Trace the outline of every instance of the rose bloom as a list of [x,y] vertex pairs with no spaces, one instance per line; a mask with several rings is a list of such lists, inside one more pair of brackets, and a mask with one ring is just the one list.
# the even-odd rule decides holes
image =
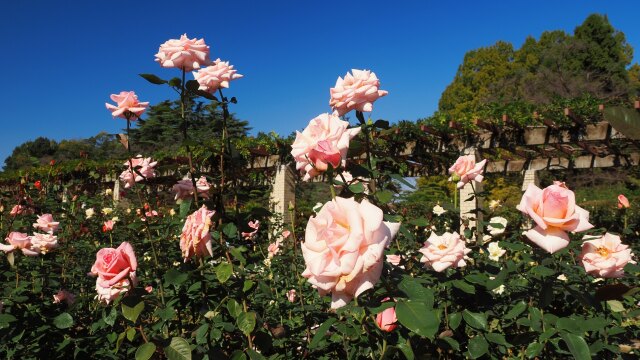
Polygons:
[[107,109],[111,111],[113,118],[117,117],[132,121],[137,120],[145,111],[149,104],[149,102],[140,102],[134,91],[123,91],[118,94],[113,94],[110,96],[111,100],[117,103],[115,106],[109,103],[105,103]]
[[102,229],[103,232],[107,232],[112,231],[115,223],[113,220],[108,220],[104,222]]
[[177,68],[189,72],[207,65],[211,63],[209,56],[210,48],[205,44],[204,39],[189,39],[185,33],[178,39],[171,39],[160,45],[158,53],[155,56],[155,61],[165,68]]
[[386,261],[391,264],[395,266],[398,266],[400,263],[402,259],[402,256],[400,255],[395,255],[391,254],[393,255],[386,255]]
[[16,232],[10,232],[4,240],[10,245],[4,244],[0,244],[0,251],[4,251],[6,253],[10,253],[15,250],[20,249],[25,255],[30,256],[36,256],[40,254],[36,251],[31,250],[31,237],[24,233]]
[[[190,179],[184,179],[178,181],[172,188],[172,192],[176,193],[175,200],[179,203],[193,197],[193,181]],[[209,195],[210,185],[207,180],[206,177],[202,176],[196,181],[196,185],[199,197],[208,199]]]
[[489,254],[489,259],[494,261],[498,261],[500,257],[504,255],[507,251],[502,248],[501,248],[497,242],[493,242],[488,245],[487,249]]
[[296,132],[296,138],[293,144],[291,153],[296,162],[296,168],[304,173],[303,181],[307,181],[312,178],[327,170],[330,163],[335,168],[346,165],[346,156],[349,146],[349,141],[359,133],[361,129],[357,128],[347,129],[349,123],[345,121],[340,120],[339,117],[331,114],[322,114],[310,121],[308,126],[301,132]]
[[435,215],[439,216],[445,213],[446,211],[445,209],[438,204],[434,206],[432,211]]
[[37,190],[41,190],[42,185],[40,180],[38,180],[34,182],[34,186]]
[[336,113],[341,116],[355,109],[361,112],[371,112],[373,109],[373,103],[379,98],[388,94],[388,92],[383,90],[379,90],[380,82],[375,73],[368,70],[362,70],[352,69],[352,73],[347,72],[344,78],[338,77],[334,88],[330,88],[330,100],[329,104]]
[[589,212],[576,205],[574,192],[569,190],[563,182],[555,181],[553,184],[542,190],[533,184],[529,185],[522,198],[520,203],[516,208],[520,211],[530,216],[537,226],[523,234],[534,243],[550,253],[555,252],[566,247],[569,243],[569,237],[565,231],[578,232],[587,230],[593,227],[589,222]]
[[332,296],[332,308],[338,308],[343,306],[366,290],[371,289],[379,279],[383,266],[384,248],[396,234],[400,224],[383,222],[383,211],[365,200],[359,203],[352,199],[337,197],[326,203],[315,217],[310,218],[306,226],[305,240],[301,245],[306,267],[302,275],[324,295],[330,292]]
[[86,219],[90,219],[95,214],[95,210],[92,208],[88,208],[90,209],[85,210]]
[[45,254],[54,249],[58,247],[58,241],[57,237],[51,234],[47,234],[35,233],[31,238],[31,250],[39,253],[40,254]]
[[280,249],[279,247],[281,243],[281,242],[279,239],[274,243],[269,244],[268,249],[268,258],[272,258],[274,256],[278,253]]
[[102,214],[106,215],[106,216],[110,215],[113,211],[113,208],[106,207],[101,210]]
[[34,211],[30,208],[24,205],[15,205],[10,212],[10,215],[13,216],[25,214],[26,215],[34,213],[32,212]]
[[466,247],[465,243],[457,232],[450,233],[446,232],[439,236],[432,232],[430,236],[424,244],[424,246],[419,250],[423,255],[420,261],[426,265],[432,267],[435,271],[440,272],[450,267],[462,267],[466,266],[465,257],[471,250]]
[[289,237],[291,233],[289,230],[284,230],[282,233],[282,238],[285,239]]
[[128,242],[123,242],[117,249],[109,248],[104,248],[99,250],[96,255],[96,260],[91,269],[91,273],[98,276],[96,287],[99,295],[108,293],[106,289],[122,287],[126,283],[127,288],[131,284],[135,285],[137,282],[136,274],[137,266],[137,260],[132,246]]
[[62,302],[62,300],[66,302],[68,306],[72,306],[75,301],[75,295],[65,290],[60,290],[54,295],[53,296],[54,300],[53,303],[57,304]]
[[485,159],[478,163],[475,163],[475,157],[472,155],[468,155],[464,156],[460,156],[452,166],[448,170],[449,174],[452,174],[448,181],[457,181],[457,188],[460,189],[466,184],[472,181],[482,182],[484,167],[487,160]]
[[[487,227],[488,232],[489,230],[490,235],[494,236],[499,235],[505,232],[508,222],[506,218],[502,217],[493,217],[489,220],[489,224]],[[503,226],[501,227],[502,228],[494,227],[490,224],[499,224]]]
[[292,303],[295,302],[296,296],[296,290],[294,289],[292,289],[287,292],[287,297],[288,301]]
[[[381,330],[387,332],[392,332],[397,326],[397,319],[396,314],[395,307],[391,307],[384,310],[376,315],[376,323]],[[389,300],[389,298],[385,298],[382,302]]]
[[100,277],[96,281],[96,286],[95,288],[97,293],[96,298],[99,301],[107,304],[107,305],[117,298],[120,294],[124,294],[129,290],[131,286],[131,282],[129,279],[125,278],[108,287],[105,287],[100,284]]
[[142,158],[142,155],[137,155],[136,157],[131,159],[131,163],[128,161],[123,164],[127,166],[127,169],[123,171],[119,177],[121,181],[125,183],[124,187],[129,188],[137,182],[147,179],[155,177],[156,175],[153,168],[158,164],[150,158]]
[[38,217],[38,218],[34,224],[33,223],[33,227],[39,230],[44,231],[49,233],[53,233],[57,230],[59,226],[59,222],[54,222],[53,220],[53,216],[50,214],[44,214],[39,216]]
[[187,217],[180,238],[180,245],[183,257],[185,262],[194,256],[201,257],[213,255],[211,241],[211,235],[209,231],[212,216],[214,215],[215,211],[206,209],[208,208],[204,204],[200,209]]
[[628,245],[622,244],[619,236],[608,233],[600,237],[586,236],[582,239],[590,238],[591,240],[584,241],[582,247],[582,252],[577,259],[581,260],[586,272],[596,277],[607,278],[618,278],[624,275],[624,267],[629,263],[635,264],[636,262],[632,260],[633,255]]
[[630,203],[628,199],[625,195],[621,194],[618,197],[618,208],[620,209],[624,208],[628,208],[630,207]]
[[229,88],[229,82],[243,77],[241,74],[237,74],[237,70],[233,69],[233,65],[229,65],[229,62],[222,62],[219,58],[212,63],[214,64],[193,73],[195,80],[200,84],[199,89],[210,93],[214,93],[220,88]]

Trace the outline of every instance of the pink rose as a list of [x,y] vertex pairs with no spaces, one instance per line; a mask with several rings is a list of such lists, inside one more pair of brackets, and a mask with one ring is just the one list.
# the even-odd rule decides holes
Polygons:
[[[104,248],[99,250],[96,256],[96,260],[91,269],[91,273],[98,276],[96,287],[107,288],[118,287],[122,287],[126,284],[127,288],[131,284],[135,285],[137,282],[136,274],[137,266],[137,260],[132,246],[128,242],[123,242],[117,249],[109,248]],[[102,294],[108,293],[105,289]],[[99,290],[99,295],[102,293]]]
[[624,275],[624,267],[629,263],[635,264],[636,262],[632,260],[633,255],[628,245],[623,245],[619,236],[607,233],[600,237],[596,238],[587,235],[583,239],[589,238],[593,240],[584,241],[582,247],[582,251],[578,258],[582,263],[587,273],[597,277],[606,278],[618,278]]
[[54,300],[53,303],[57,304],[62,302],[62,300],[66,302],[68,306],[72,306],[75,301],[75,295],[65,290],[59,290],[57,294],[53,295]]
[[22,205],[15,205],[10,212],[11,217],[12,216],[33,214],[33,209],[29,208],[28,206]]
[[118,94],[113,94],[110,96],[112,101],[116,102],[117,106],[107,103],[105,103],[107,109],[112,112],[112,117],[119,117],[127,120],[134,121],[139,118],[149,105],[149,102],[140,102],[134,91],[123,91]]
[[383,223],[383,211],[365,200],[358,204],[353,198],[337,198],[326,203],[315,217],[310,218],[306,228],[305,240],[301,246],[307,269],[302,274],[313,285],[318,288],[320,295],[332,293],[332,308],[338,308],[343,306],[366,290],[371,289],[379,279],[383,266],[383,258],[385,246],[396,234],[399,228],[399,223]]
[[481,182],[484,179],[482,174],[487,160],[483,160],[479,163],[475,163],[475,159],[473,155],[469,155],[465,156],[460,156],[452,166],[448,170],[451,176],[448,181],[457,181],[457,188],[460,189],[466,184],[471,181]]
[[395,266],[398,266],[400,263],[402,259],[402,256],[400,255],[386,255],[386,261],[391,264]]
[[25,255],[30,256],[36,256],[40,254],[38,252],[31,249],[31,237],[24,233],[16,232],[10,232],[5,240],[9,245],[4,244],[0,244],[0,251],[4,251],[6,253],[10,253],[15,250],[20,249]]
[[618,197],[618,208],[620,209],[624,208],[628,208],[630,207],[630,203],[628,199],[622,194],[621,193]]
[[527,238],[548,252],[553,253],[566,247],[569,243],[569,237],[565,231],[578,232],[587,230],[593,227],[589,222],[589,212],[576,205],[574,192],[569,190],[563,182],[556,181],[543,190],[532,184],[529,185],[522,198],[520,203],[516,208],[520,211],[530,216],[537,226],[525,233]]
[[187,217],[180,238],[180,245],[185,263],[193,256],[199,257],[212,256],[213,254],[211,240],[211,235],[209,231],[212,216],[214,215],[215,211],[206,209],[208,208],[204,204],[200,209]]
[[346,157],[349,146],[349,141],[359,133],[361,129],[357,128],[347,129],[349,123],[341,120],[337,116],[329,114],[322,114],[311,120],[308,126],[304,129],[302,133],[296,132],[296,138],[293,144],[291,153],[296,161],[296,168],[304,173],[304,180],[306,181],[314,177],[327,170],[330,163],[335,168],[346,165]]
[[99,301],[107,304],[107,305],[117,298],[121,294],[126,293],[131,287],[131,282],[128,278],[124,278],[110,286],[106,287],[101,285],[101,280],[99,277],[96,281],[96,286],[95,288],[97,293],[96,298]]
[[115,223],[113,220],[108,220],[104,222],[102,230],[103,232],[107,232],[112,231]]
[[248,222],[248,226],[254,230],[250,232],[242,232],[241,234],[243,238],[247,240],[251,240],[254,238],[258,231],[260,226],[260,221],[258,220],[254,220],[256,221],[250,221]]
[[329,104],[336,113],[341,116],[354,109],[363,112],[371,112],[373,108],[372,105],[377,99],[388,94],[388,92],[383,90],[379,90],[380,82],[374,73],[368,70],[360,70],[352,69],[352,74],[348,72],[344,78],[338,77],[334,88],[330,88],[330,100]]
[[57,236],[50,234],[46,234],[36,233],[31,237],[31,250],[40,254],[45,254],[54,249],[58,247],[58,241]]
[[276,255],[279,251],[280,250],[279,247],[281,243],[281,242],[279,239],[274,243],[269,244],[268,249],[268,258],[271,258]]
[[147,285],[145,288],[145,291],[150,294],[151,293],[153,292],[153,287],[151,285]]
[[220,88],[228,88],[230,81],[244,77],[240,74],[237,74],[237,70],[233,69],[233,65],[229,65],[229,62],[223,62],[219,58],[212,63],[214,64],[193,73],[195,80],[200,84],[199,89],[210,93],[214,93]]
[[433,231],[430,236],[424,244],[424,246],[419,250],[423,255],[420,261],[426,265],[432,267],[436,272],[441,272],[450,267],[456,268],[466,266],[466,256],[471,250],[466,247],[465,243],[457,232],[450,233],[446,232],[439,236]]
[[291,233],[289,230],[284,230],[282,233],[282,238],[285,239],[289,237]]
[[[155,177],[155,173],[153,168],[158,164],[150,158],[142,158],[142,155],[137,155],[136,157],[131,159],[131,163],[128,161],[123,164],[127,166],[127,169],[123,171],[119,177],[121,181],[125,183],[124,187],[129,188],[137,182]],[[133,166],[133,171],[131,166]]]
[[289,302],[294,303],[296,299],[296,290],[294,289],[292,289],[287,292],[287,298]]
[[[395,309],[395,307],[391,307],[384,310],[376,315],[376,323],[381,330],[387,332],[392,332],[397,326],[397,319]],[[390,298],[385,298],[382,302],[388,301]]]
[[[193,197],[193,183],[191,179],[184,179],[178,181],[172,188],[172,192],[176,193],[175,199],[179,203],[185,200],[189,199]],[[204,175],[197,180],[196,185],[199,198],[209,198],[210,185]]]
[[189,39],[185,33],[178,39],[171,39],[160,45],[155,61],[160,63],[163,68],[177,68],[189,72],[207,65],[211,63],[209,56],[210,47],[205,44],[204,39]]
[[53,233],[56,232],[59,226],[59,222],[54,222],[51,214],[44,214],[40,216],[39,215],[35,224],[34,222],[33,227],[39,230],[44,231],[49,233]]

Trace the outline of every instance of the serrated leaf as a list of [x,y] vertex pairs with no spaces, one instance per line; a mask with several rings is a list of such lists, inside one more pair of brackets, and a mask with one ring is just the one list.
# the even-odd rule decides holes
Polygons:
[[170,345],[164,348],[165,354],[169,360],[191,360],[192,358],[191,349],[189,343],[184,339],[180,337],[173,337],[171,341]]
[[135,360],[147,360],[151,358],[155,352],[156,348],[155,344],[151,343],[145,343],[138,347],[135,354]]
[[487,326],[487,319],[486,314],[482,313],[478,313],[467,311],[469,310],[464,310],[462,313],[463,318],[467,324],[474,328],[482,330],[486,330]]
[[424,302],[407,300],[399,300],[396,305],[396,315],[398,320],[401,324],[419,335],[433,339],[438,330],[440,323],[439,316],[437,312],[427,306]]
[[237,318],[240,313],[242,313],[242,307],[237,301],[233,299],[228,299],[226,307],[230,314],[233,318]]
[[144,303],[145,302],[141,301],[133,307],[128,306],[124,303],[121,304],[122,308],[122,313],[124,317],[134,323],[135,323],[140,314],[144,309]]
[[54,325],[59,329],[65,329],[70,327],[74,324],[73,318],[69,313],[65,312],[55,317],[53,321]]
[[472,359],[476,359],[482,356],[487,353],[488,349],[488,344],[486,340],[482,335],[479,335],[469,340],[468,349],[469,354]]
[[238,327],[245,335],[249,336],[254,329],[256,324],[256,314],[253,312],[243,312],[239,314],[236,320],[236,323]]
[[223,228],[223,233],[229,238],[236,238],[237,236],[237,228],[235,224],[231,223],[227,223]]
[[221,262],[215,269],[216,276],[219,282],[221,283],[225,283],[231,276],[233,272],[233,266],[230,264],[226,262]]
[[153,74],[149,74],[143,73],[145,74],[138,74],[142,77],[149,82],[153,84],[160,85],[167,83],[169,83],[165,80],[164,80]]

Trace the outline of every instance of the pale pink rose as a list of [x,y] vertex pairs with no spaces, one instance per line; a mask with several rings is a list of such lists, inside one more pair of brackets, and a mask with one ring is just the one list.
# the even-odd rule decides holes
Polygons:
[[[179,203],[185,200],[189,199],[193,197],[193,181],[190,179],[184,179],[178,181],[172,188],[172,192],[176,193],[175,199]],[[209,195],[210,185],[207,180],[206,177],[202,176],[196,182],[197,191],[200,198],[208,199]]]
[[[396,314],[395,307],[391,307],[384,310],[376,315],[376,323],[381,330],[387,332],[392,332],[397,326],[397,319]],[[390,300],[389,298],[385,298],[382,302]]]
[[628,199],[625,195],[621,194],[618,197],[618,208],[622,209],[623,208],[628,208],[630,207],[630,203]]
[[281,242],[279,239],[274,243],[269,244],[268,249],[268,258],[272,258],[274,256],[278,253],[280,249]]
[[466,256],[471,250],[467,248],[465,242],[457,232],[450,233],[446,232],[441,235],[437,235],[433,231],[430,236],[419,251],[423,255],[420,261],[426,265],[432,267],[436,272],[441,272],[450,267],[455,268],[466,266]]
[[606,278],[619,278],[624,276],[624,267],[629,263],[635,264],[636,262],[632,259],[633,255],[628,245],[622,244],[619,236],[608,233],[598,238],[587,235],[583,239],[592,239],[583,242],[582,251],[578,258],[582,263],[587,273],[597,277]]
[[96,255],[96,260],[91,269],[91,273],[98,276],[96,287],[107,288],[111,288],[115,286],[123,287],[125,279],[127,288],[131,284],[135,285],[137,282],[136,274],[137,266],[137,260],[132,246],[128,242],[124,242],[117,248],[104,248],[99,250]]
[[383,222],[383,211],[365,200],[359,203],[352,199],[337,197],[326,203],[315,217],[310,218],[306,226],[305,240],[301,245],[306,267],[302,275],[323,294],[332,293],[332,308],[338,308],[343,306],[366,290],[371,289],[379,279],[383,266],[384,248],[396,234],[400,224]]
[[465,156],[460,156],[452,166],[448,170],[451,175],[448,181],[457,181],[457,188],[460,189],[466,184],[471,181],[481,182],[483,179],[483,175],[484,167],[487,161],[486,159],[478,163],[475,163],[475,159],[473,155],[467,155]]
[[160,45],[158,53],[155,56],[155,61],[160,63],[163,68],[177,68],[189,72],[207,65],[211,63],[209,56],[210,48],[205,44],[204,39],[189,39],[185,33],[178,39],[171,39]]
[[336,113],[341,116],[353,110],[364,112],[371,112],[373,108],[372,104],[379,98],[388,94],[388,92],[383,90],[379,90],[380,82],[374,73],[368,70],[362,70],[352,69],[352,73],[347,72],[344,78],[338,77],[334,88],[330,88],[330,100],[329,104]]
[[31,249],[31,237],[24,233],[16,232],[10,232],[4,240],[9,244],[0,244],[0,251],[4,251],[5,253],[9,253],[15,250],[20,249],[25,255],[30,256],[36,256],[40,254],[38,252]]
[[260,221],[258,220],[254,220],[256,221],[250,221],[248,222],[248,226],[254,230],[250,232],[242,232],[241,234],[244,239],[248,240],[252,240],[256,235],[258,231],[260,226]]
[[107,304],[107,305],[117,298],[121,294],[128,292],[131,287],[131,282],[128,278],[124,278],[110,286],[106,287],[102,286],[100,277],[96,281],[96,286],[95,288],[97,293],[96,298],[99,301]]
[[386,261],[391,264],[395,266],[398,266],[400,263],[402,259],[402,256],[400,255],[386,255]]
[[112,112],[113,118],[118,117],[132,121],[137,120],[145,111],[149,104],[149,102],[140,102],[134,91],[123,91],[118,94],[113,94],[110,96],[112,101],[118,103],[115,106],[109,103],[105,103],[107,109]]
[[10,212],[11,217],[12,216],[33,214],[33,209],[29,208],[28,206],[22,205],[15,205]]
[[296,299],[296,290],[294,289],[292,289],[287,292],[287,298],[289,302],[294,303]]
[[160,214],[155,210],[149,210],[145,212],[145,217],[141,217],[141,221],[146,221],[148,217],[149,218],[156,217]]
[[107,232],[112,231],[115,223],[113,220],[108,220],[104,222],[102,230],[103,232]]
[[360,132],[360,128],[347,129],[349,123],[332,114],[322,114],[311,120],[308,126],[301,132],[296,132],[296,138],[293,144],[291,153],[296,162],[296,168],[304,173],[304,182],[327,170],[330,163],[335,168],[346,165],[346,157],[350,140]]
[[54,300],[53,303],[57,304],[62,302],[62,300],[66,302],[68,306],[72,306],[75,301],[75,295],[65,290],[59,290],[57,294],[53,295]]
[[212,216],[214,215],[215,211],[206,209],[208,208],[204,204],[200,209],[187,217],[180,238],[180,245],[185,263],[194,256],[199,257],[212,256],[213,254],[211,240],[211,235],[209,231]]
[[151,293],[153,292],[153,287],[151,285],[147,285],[145,288],[145,291],[150,294]]
[[282,236],[284,240],[285,239],[289,237],[291,233],[289,230],[285,230],[282,232]]
[[[153,168],[157,165],[157,162],[152,160],[151,158],[143,158],[142,155],[138,155],[123,164],[127,166],[127,169],[122,172],[119,178],[125,183],[124,187],[129,188],[137,182],[147,179],[153,178],[156,176],[155,172]],[[131,166],[133,166],[133,172]]]
[[569,190],[563,182],[555,181],[553,184],[542,190],[533,184],[529,184],[519,204],[516,208],[520,211],[530,216],[537,226],[524,233],[527,238],[548,252],[553,253],[566,247],[569,243],[569,237],[565,231],[581,232],[594,227],[589,222],[589,212],[576,205],[574,192]]
[[47,234],[35,233],[31,238],[31,250],[40,254],[45,254],[54,249],[58,247],[58,241],[57,237],[51,234]]
[[229,62],[223,62],[219,58],[212,63],[214,64],[193,73],[195,80],[200,84],[199,89],[210,93],[214,93],[220,88],[228,88],[230,81],[244,77],[240,74],[237,74],[237,70],[233,69],[233,65],[229,65]]
[[59,222],[54,222],[53,220],[53,216],[50,214],[44,214],[39,216],[38,217],[38,218],[34,224],[33,223],[33,227],[39,230],[44,231],[49,233],[53,233],[56,232],[59,226]]

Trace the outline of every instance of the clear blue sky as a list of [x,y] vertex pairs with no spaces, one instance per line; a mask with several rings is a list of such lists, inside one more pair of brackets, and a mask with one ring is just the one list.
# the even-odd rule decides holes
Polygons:
[[518,48],[529,34],[536,37],[546,30],[562,29],[570,33],[592,12],[607,14],[613,26],[625,33],[630,44],[640,53],[640,31],[637,1],[571,1],[499,2],[461,1],[449,2],[423,1],[201,1],[197,2],[155,1],[82,1],[18,0],[1,2],[0,27],[4,47],[0,61],[2,87],[0,99],[0,166],[16,145],[39,136],[56,139],[89,137],[101,131],[116,133],[124,126],[123,120],[113,120],[104,106],[111,93],[134,89],[142,101],[158,102],[175,96],[169,88],[150,85],[138,73],[154,73],[167,79],[178,75],[177,70],[160,68],[153,58],[160,44],[185,32],[190,37],[204,38],[211,47],[212,57],[230,61],[245,78],[233,82],[226,95],[237,96],[239,103],[231,108],[241,119],[248,120],[254,132],[273,130],[284,135],[303,128],[311,118],[328,110],[329,88],[351,68],[374,70],[389,94],[375,103],[373,117],[395,121],[404,119],[413,120],[428,116],[436,109],[440,94],[451,81],[466,51],[505,39]]

